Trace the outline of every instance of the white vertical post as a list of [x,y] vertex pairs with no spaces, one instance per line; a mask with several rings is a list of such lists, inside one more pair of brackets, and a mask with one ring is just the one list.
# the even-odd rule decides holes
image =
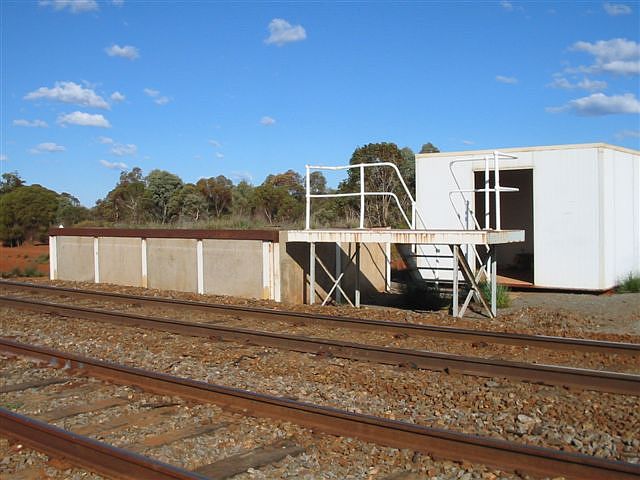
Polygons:
[[365,180],[364,176],[365,174],[365,170],[364,165],[360,165],[360,223],[359,228],[364,229],[365,204]]
[[500,188],[499,165],[499,154],[494,151],[494,162],[495,176],[494,181],[495,197],[496,221],[496,230],[501,230],[501,217],[500,194]]
[[141,238],[141,285],[144,289],[148,287],[148,279],[147,258],[147,238]]
[[310,249],[309,280],[310,289],[309,294],[309,304],[313,305],[315,302],[315,270],[316,250],[314,242],[310,242]]
[[262,299],[272,299],[273,295],[272,282],[272,267],[271,242],[263,241],[262,244],[262,268],[263,286]]
[[[340,242],[335,242],[335,277],[338,282],[338,287],[339,287],[341,282],[340,278],[342,271],[342,251]],[[342,294],[339,288],[336,287],[336,303],[339,304],[342,302]]]
[[491,310],[494,317],[497,316],[497,253],[495,250],[495,244],[493,248],[491,260]]
[[310,229],[310,192],[311,194],[310,187],[310,169],[309,165],[305,165],[306,171],[306,212],[305,229],[308,230]]
[[99,239],[98,237],[94,237],[93,241],[94,263],[94,282],[99,284],[100,280],[99,259]]
[[200,238],[198,241],[197,239],[196,249],[197,271],[197,294],[204,294],[204,272],[203,249],[203,242]]
[[386,241],[385,246],[385,264],[386,268],[385,275],[385,288],[386,292],[390,292],[391,286],[391,243]]
[[360,266],[361,246],[360,242],[356,242],[356,261],[355,284],[355,307],[360,309],[360,298],[361,294],[360,289]]
[[485,214],[485,219],[484,226],[485,230],[491,229],[490,228],[490,176],[489,157],[485,156],[485,180],[484,184]]
[[50,274],[50,280],[56,280],[58,276],[57,272],[58,268],[57,261],[57,236],[49,236],[49,252]]
[[452,304],[452,313],[454,317],[458,317],[459,311],[459,257],[460,253],[458,245],[452,245],[451,248],[453,255],[453,281]]
[[281,300],[281,292],[280,259],[280,244],[276,243],[272,245],[272,258],[273,288],[273,300],[280,302]]

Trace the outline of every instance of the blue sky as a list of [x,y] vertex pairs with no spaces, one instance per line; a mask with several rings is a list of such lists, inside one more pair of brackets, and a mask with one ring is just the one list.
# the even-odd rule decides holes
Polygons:
[[347,163],[354,149],[370,142],[391,141],[418,151],[423,143],[432,142],[444,151],[571,143],[605,142],[640,149],[640,2],[443,2],[241,3],[77,0],[1,1],[1,126],[0,151],[2,172],[17,170],[26,181],[76,195],[88,207],[114,187],[121,168],[141,167],[145,174],[155,168],[170,170],[188,182],[219,174],[260,184],[267,174],[293,169],[303,173],[305,163],[336,165]]

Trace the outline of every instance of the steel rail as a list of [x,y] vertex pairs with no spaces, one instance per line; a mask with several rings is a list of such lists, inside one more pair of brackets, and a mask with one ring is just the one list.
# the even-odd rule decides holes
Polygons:
[[374,320],[346,317],[342,317],[230,305],[214,304],[193,301],[84,290],[46,285],[39,285],[8,281],[0,281],[0,286],[12,290],[73,296],[124,303],[134,303],[159,306],[177,307],[224,315],[241,315],[247,318],[303,324],[319,323],[327,326],[394,334],[416,335],[448,338],[472,342],[479,341],[512,345],[534,347],[557,350],[584,351],[607,354],[640,355],[640,344],[594,340],[565,337],[498,332],[423,324],[409,324],[380,320]]
[[100,442],[88,437],[82,436],[46,423],[8,410],[0,407],[0,435],[19,441],[31,447],[54,457],[62,457],[74,464],[109,477],[128,480],[207,480],[207,477],[131,452]]
[[155,329],[180,334],[284,349],[315,354],[329,354],[337,357],[418,368],[479,376],[513,378],[530,382],[581,388],[614,393],[640,395],[640,375],[635,375],[602,371],[471,357],[420,350],[412,350],[353,343],[335,340],[289,335],[153,317],[50,303],[0,296],[0,305],[18,309],[49,313],[129,326]]
[[363,441],[398,448],[407,448],[426,453],[436,458],[485,464],[490,467],[542,476],[561,476],[584,480],[618,479],[640,479],[640,465],[581,454],[571,453],[497,439],[439,429],[321,406],[173,376],[84,357],[43,347],[24,344],[0,337],[0,353],[24,357],[48,363],[52,367],[65,368],[77,374],[96,377],[117,383],[135,386],[158,394],[179,396],[201,402],[213,403],[241,414],[287,421],[328,434],[357,438]]

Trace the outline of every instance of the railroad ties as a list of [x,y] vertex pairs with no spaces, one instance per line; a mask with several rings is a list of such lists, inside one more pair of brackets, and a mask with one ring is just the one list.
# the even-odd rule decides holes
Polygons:
[[[48,391],[39,398],[46,399],[65,394],[67,383],[74,386],[67,391],[84,395],[85,400],[74,406],[45,410],[30,418],[0,408],[0,433],[56,457],[64,457],[74,464],[118,478],[224,478],[304,453],[305,447],[293,438],[280,438],[186,470],[152,460],[143,454],[157,448],[163,448],[187,439],[224,432],[238,420],[227,415],[242,415],[288,422],[328,434],[355,438],[380,445],[426,453],[435,458],[482,464],[503,470],[521,472],[536,476],[561,476],[578,479],[613,479],[640,478],[640,466],[631,463],[429,427],[310,404],[291,399],[255,393],[115,364],[0,338],[0,353],[10,357],[30,359],[52,367],[63,368],[64,376],[32,379],[26,378],[17,383],[0,386],[0,396],[22,391]],[[640,376],[635,374],[519,362],[380,346],[230,327],[209,323],[198,323],[166,318],[145,316],[12,296],[1,296],[0,306],[16,309],[164,331],[173,333],[309,353],[478,376],[511,378],[520,381],[629,395],[640,396]],[[567,338],[515,334],[307,314],[109,293],[0,281],[0,287],[14,292],[90,299],[104,302],[176,308],[295,324],[311,324],[412,336],[446,338],[466,342],[484,342],[571,352],[576,351],[635,358],[640,354],[640,345]],[[227,413],[214,421],[198,421],[160,433],[150,434],[116,448],[98,440],[114,432],[134,426],[160,424],[182,407],[194,403],[220,407]],[[92,390],[81,378],[134,388],[135,395],[164,395],[176,400],[159,404],[143,411],[131,411],[130,398],[118,395],[86,401]],[[73,418],[110,409],[123,411],[96,422],[74,424]],[[49,423],[68,418],[72,428],[63,430]]]

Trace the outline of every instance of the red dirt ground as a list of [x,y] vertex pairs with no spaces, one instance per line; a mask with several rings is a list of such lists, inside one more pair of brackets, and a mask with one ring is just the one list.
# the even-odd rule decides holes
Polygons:
[[[48,259],[49,247],[45,244],[37,244],[35,245],[26,243],[18,247],[5,247],[0,244],[0,273],[8,273],[16,267],[22,271],[26,268],[31,267],[35,267],[40,272],[47,276],[49,272],[49,263]],[[47,260],[42,263],[36,263],[36,258],[47,255]]]

